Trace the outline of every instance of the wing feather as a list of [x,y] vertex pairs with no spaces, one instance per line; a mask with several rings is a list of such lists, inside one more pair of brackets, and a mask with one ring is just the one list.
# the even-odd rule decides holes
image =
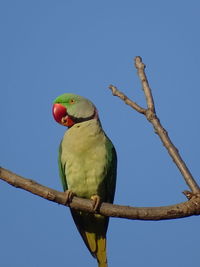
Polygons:
[[64,172],[65,168],[65,164],[63,165],[61,161],[62,147],[62,140],[59,147],[58,161],[59,173],[59,174],[63,188],[64,191],[68,190],[67,179],[66,180],[65,170]]

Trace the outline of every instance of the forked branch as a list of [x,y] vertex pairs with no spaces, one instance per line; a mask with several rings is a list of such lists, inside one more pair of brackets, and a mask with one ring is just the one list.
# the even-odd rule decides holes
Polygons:
[[142,61],[141,57],[135,57],[135,66],[138,72],[138,75],[141,81],[143,90],[146,98],[147,107],[146,109],[140,106],[131,100],[114,86],[112,85],[109,86],[114,96],[117,96],[121,99],[127,104],[140,113],[145,115],[147,119],[153,126],[156,133],[157,133],[172,159],[180,171],[187,184],[193,193],[196,194],[200,192],[200,188],[183,160],[180,155],[177,149],[170,139],[167,132],[161,124],[159,118],[157,117],[153,98],[151,90],[145,73],[145,66]]

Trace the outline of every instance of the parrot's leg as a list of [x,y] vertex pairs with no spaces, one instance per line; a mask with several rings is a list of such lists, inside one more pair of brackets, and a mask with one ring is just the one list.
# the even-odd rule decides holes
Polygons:
[[93,207],[94,211],[98,211],[96,210],[100,207],[101,201],[101,200],[100,196],[96,195],[92,195],[94,196],[91,196],[91,200],[93,201]]
[[72,200],[75,195],[76,194],[71,191],[71,190],[67,190],[64,192],[66,196],[66,203],[64,204],[68,205]]

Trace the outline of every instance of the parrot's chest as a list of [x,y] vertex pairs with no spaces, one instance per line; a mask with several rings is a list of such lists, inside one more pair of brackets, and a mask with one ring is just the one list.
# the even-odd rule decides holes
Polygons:
[[63,139],[62,143],[62,147],[61,162],[65,162],[65,173],[67,181],[68,187],[72,191],[77,194],[77,196],[89,198],[93,195],[97,194],[102,195],[103,193],[101,192],[103,189],[102,185],[106,175],[107,153],[106,147],[105,145],[106,141],[106,137],[104,133],[101,128],[95,120],[90,121],[74,125],[72,128],[67,131]]

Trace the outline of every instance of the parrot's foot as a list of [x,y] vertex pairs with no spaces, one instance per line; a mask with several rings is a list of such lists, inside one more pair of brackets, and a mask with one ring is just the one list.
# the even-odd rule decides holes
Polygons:
[[71,191],[71,190],[67,190],[64,192],[66,196],[66,201],[65,205],[68,205],[72,200],[75,195],[76,194]]
[[94,211],[98,211],[96,210],[100,207],[101,201],[101,200],[100,196],[96,195],[92,195],[94,196],[91,196],[91,200],[94,202],[92,203]]

